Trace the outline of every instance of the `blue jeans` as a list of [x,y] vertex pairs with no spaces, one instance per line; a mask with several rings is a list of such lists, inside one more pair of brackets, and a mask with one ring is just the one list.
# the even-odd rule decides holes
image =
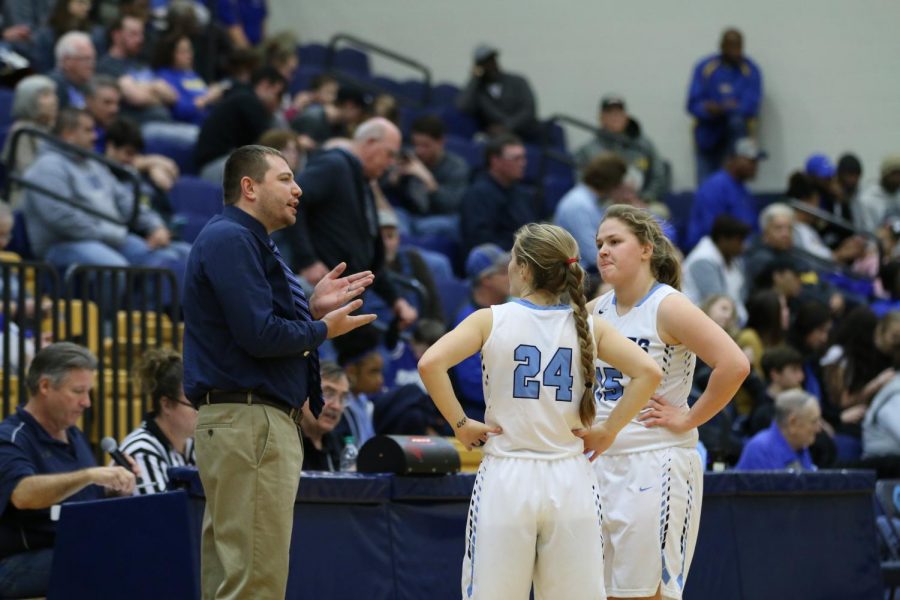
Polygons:
[[46,596],[48,588],[53,554],[53,549],[46,549],[13,555],[0,561],[0,598],[16,598]]

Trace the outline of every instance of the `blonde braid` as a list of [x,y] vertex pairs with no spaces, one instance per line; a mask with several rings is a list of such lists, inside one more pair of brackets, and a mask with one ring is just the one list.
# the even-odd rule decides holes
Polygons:
[[593,340],[588,323],[588,314],[585,305],[586,301],[583,289],[584,272],[581,266],[576,262],[566,266],[566,290],[570,298],[577,333],[580,345],[581,366],[585,385],[579,405],[579,414],[582,424],[586,427],[590,427],[593,422],[596,412],[593,393],[594,381],[594,359]]

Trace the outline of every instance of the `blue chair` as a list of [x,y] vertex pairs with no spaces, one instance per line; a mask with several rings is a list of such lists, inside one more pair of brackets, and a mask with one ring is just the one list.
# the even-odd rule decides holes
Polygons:
[[466,138],[450,134],[445,136],[445,148],[450,151],[462,157],[469,165],[473,170],[482,168],[484,164],[484,150],[483,145]]
[[543,201],[543,217],[549,219],[553,217],[556,207],[563,196],[575,186],[574,179],[570,173],[568,177],[562,177],[554,175],[549,175],[544,178],[543,183],[543,190],[544,194]]
[[371,76],[371,72],[369,58],[367,54],[355,48],[342,48],[335,53],[332,65],[335,68],[367,79]]
[[194,159],[194,152],[195,144],[182,143],[169,138],[165,138],[145,137],[144,144],[144,152],[147,154],[159,154],[171,158],[179,167],[181,174],[192,175],[197,173],[197,168]]
[[402,94],[402,84],[392,78],[385,76],[376,76],[372,78],[372,83],[373,83],[383,88],[385,92],[390,94],[395,97],[396,97]]
[[0,126],[7,127],[12,124],[13,119],[11,112],[14,95],[14,90],[7,88],[0,88]]
[[10,241],[5,250],[16,253],[23,259],[27,260],[35,258],[28,236],[24,215],[20,209],[13,211],[14,222]]
[[170,201],[173,211],[173,224],[182,240],[189,242],[193,242],[206,223],[214,216],[222,211],[223,205],[223,192],[221,186],[197,177],[183,176],[178,179],[169,194]]
[[442,83],[432,87],[430,103],[433,106],[455,106],[456,99],[460,92],[460,88],[454,84],[448,83]]
[[563,152],[567,152],[567,142],[564,128],[557,123],[547,122],[545,125],[545,133],[548,137],[549,145],[552,148]]
[[298,47],[297,52],[301,66],[314,66],[325,67],[327,52],[327,47],[321,44],[315,43],[310,43]]
[[527,162],[524,175],[524,183],[536,184],[541,181],[541,172],[542,152],[539,146],[529,144],[525,144]]
[[292,95],[310,88],[312,79],[323,72],[323,67],[320,65],[307,65],[301,64],[295,71],[289,84],[288,90]]
[[464,280],[454,279],[443,279],[434,281],[441,300],[446,324],[449,328],[453,326],[457,314],[462,305],[467,301],[470,291],[470,286],[468,282]]
[[406,80],[400,83],[398,94],[401,97],[411,100],[424,103],[427,95],[427,88],[422,80]]
[[[676,231],[678,240],[687,240],[687,232],[694,196],[693,191],[688,191],[677,193],[669,193],[662,199],[670,211],[670,216],[669,221]],[[686,254],[692,249],[681,246],[681,250]]]
[[453,106],[443,106],[438,109],[437,114],[445,121],[446,133],[469,139],[473,137],[478,130],[478,125],[474,118],[458,110]]

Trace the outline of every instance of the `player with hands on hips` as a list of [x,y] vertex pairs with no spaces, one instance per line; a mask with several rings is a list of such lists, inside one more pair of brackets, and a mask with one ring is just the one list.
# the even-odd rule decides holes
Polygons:
[[[697,428],[718,413],[731,399],[750,370],[747,358],[726,332],[679,291],[680,267],[674,248],[653,216],[642,209],[622,204],[609,206],[597,231],[597,262],[601,278],[614,288],[589,304],[589,311],[612,326],[662,367],[662,381],[638,418],[628,422],[603,455],[594,463],[602,499],[606,594],[611,598],[681,599],[696,540],[702,499],[703,468],[697,450]],[[633,380],[598,355],[596,373],[597,423],[611,420]],[[691,408],[687,405],[697,355],[712,368],[709,384]]]
[[[476,311],[432,346],[419,361],[419,370],[430,396],[466,448],[483,446],[485,455],[476,477],[468,518],[462,582],[463,598],[526,600],[534,584],[534,599],[599,600],[605,598],[603,581],[595,575],[604,558],[598,485],[584,452],[598,453],[611,444],[618,432],[639,412],[660,380],[661,370],[646,354],[598,318],[588,316],[583,290],[584,272],[578,262],[576,241],[566,230],[552,225],[528,224],[517,232],[508,269],[513,301]],[[484,423],[467,418],[453,391],[448,369],[480,350],[486,411]],[[594,355],[621,368],[633,378],[620,403],[604,423],[588,431],[596,413],[593,395]]]

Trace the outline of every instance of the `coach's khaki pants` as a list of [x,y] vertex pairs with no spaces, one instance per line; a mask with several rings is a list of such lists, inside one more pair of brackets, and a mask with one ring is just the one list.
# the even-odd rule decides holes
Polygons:
[[298,488],[302,463],[302,445],[297,427],[287,414],[275,408],[262,405],[216,404],[201,406],[195,436],[196,458],[206,498],[201,551],[201,585],[203,599],[239,599],[282,600],[285,595],[289,565],[289,552],[293,522],[293,510]]

